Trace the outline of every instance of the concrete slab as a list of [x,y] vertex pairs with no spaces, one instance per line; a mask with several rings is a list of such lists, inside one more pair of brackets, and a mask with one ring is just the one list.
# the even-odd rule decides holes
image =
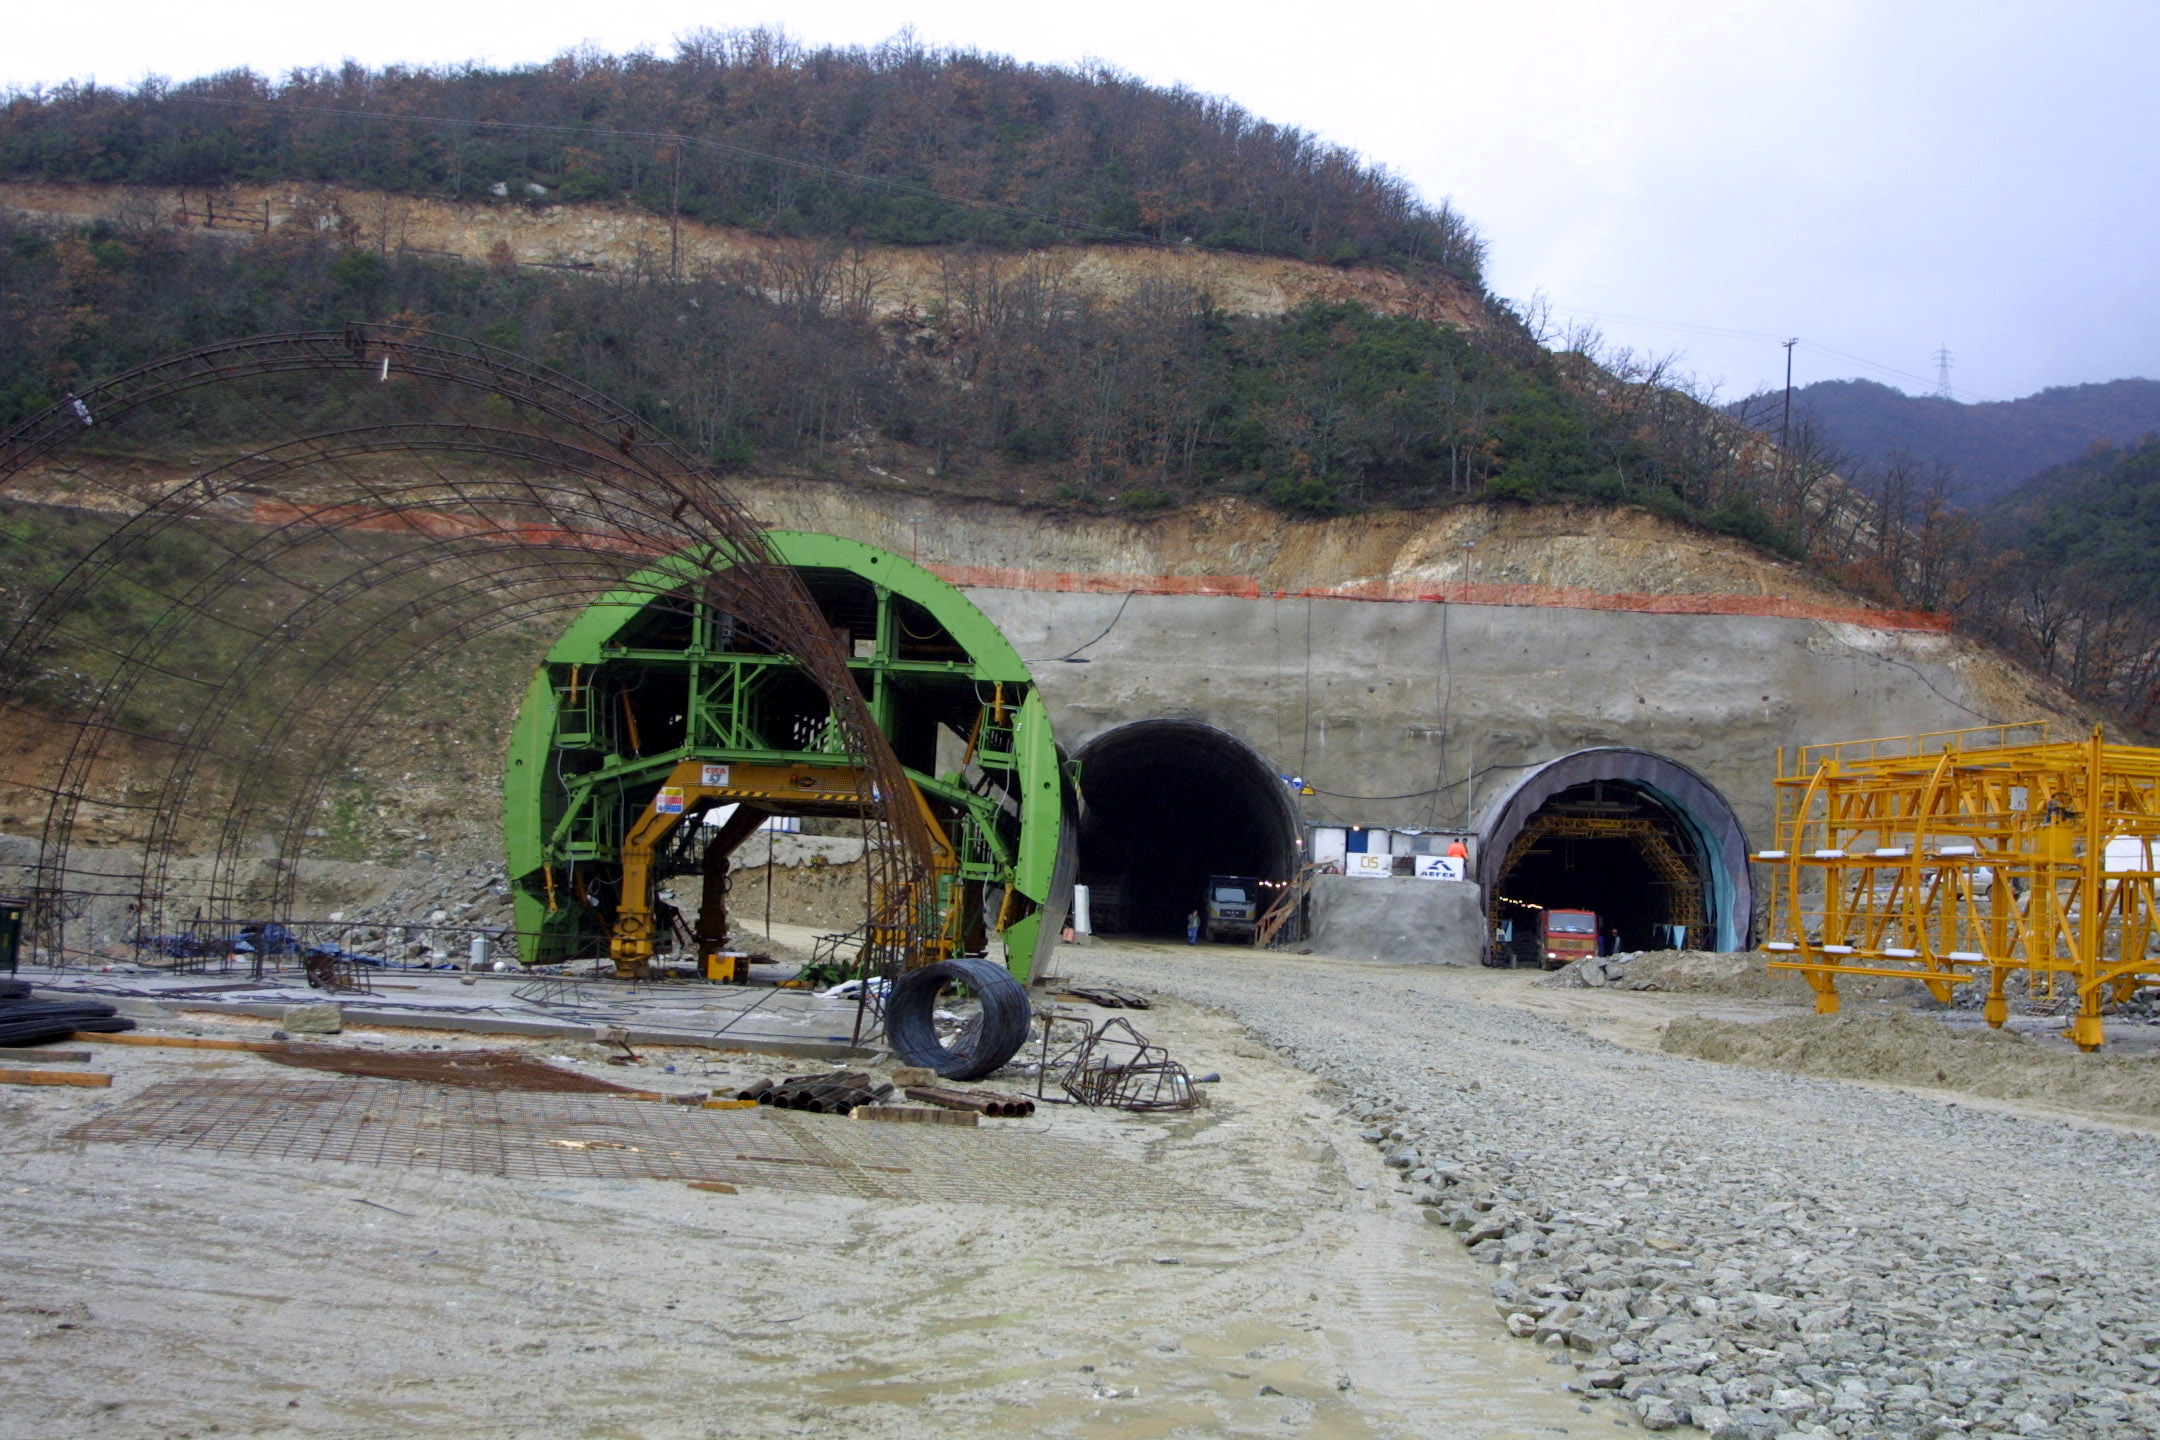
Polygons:
[[1310,900],[1309,946],[1316,953],[1391,963],[1475,965],[1482,959],[1484,927],[1479,886],[1472,883],[1405,877],[1360,877],[1324,875],[1316,878]]

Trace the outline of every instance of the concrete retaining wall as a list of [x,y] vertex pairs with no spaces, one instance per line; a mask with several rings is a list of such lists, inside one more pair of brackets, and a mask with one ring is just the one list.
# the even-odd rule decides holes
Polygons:
[[[1649,614],[1560,608],[1227,597],[1082,595],[979,588],[968,593],[1032,663],[1062,745],[1073,751],[1115,726],[1155,716],[1200,720],[1245,740],[1278,772],[1303,776],[1319,792],[1298,802],[1308,822],[1471,828],[1487,802],[1530,767],[1585,747],[1625,744],[1671,756],[1702,773],[1726,795],[1757,845],[1769,841],[1776,750],[1831,740],[1956,728],[2031,718],[2042,706],[2002,694],[2002,665],[1958,638],[1777,617]],[[1101,635],[1078,665],[1055,660]]]
[[1473,883],[1411,878],[1366,878],[1326,875],[1316,878],[1309,905],[1309,947],[1317,953],[1389,963],[1472,965],[1481,961],[1484,928],[1479,887]]
[[[1727,796],[1756,844],[1767,843],[1774,814],[1772,776],[1778,747],[2053,717],[2082,733],[2064,698],[1978,645],[1889,612],[1867,621],[1866,603],[1787,562],[1641,511],[1590,507],[1471,506],[1301,521],[1225,499],[1146,519],[1054,512],[889,489],[744,480],[738,488],[761,517],[889,546],[952,576],[1030,662],[1068,754],[1117,725],[1148,718],[1196,719],[1243,739],[1280,773],[1304,776],[1319,792],[1298,801],[1305,821],[1470,829],[1488,801],[1530,767],[1589,746],[1630,745],[1667,755],[1701,772]],[[1313,588],[1399,597],[1430,593],[1444,600],[1331,598],[1299,593]]]

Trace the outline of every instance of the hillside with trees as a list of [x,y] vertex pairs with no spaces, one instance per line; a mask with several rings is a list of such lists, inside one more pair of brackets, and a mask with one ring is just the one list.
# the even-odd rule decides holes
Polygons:
[[[0,212],[0,430],[102,377],[169,353],[247,335],[377,321],[465,335],[534,358],[617,397],[719,468],[850,484],[909,484],[1083,512],[1147,513],[1214,495],[1253,496],[1292,514],[1565,498],[1635,506],[1752,541],[1886,604],[1950,612],[2118,716],[2152,723],[2160,609],[2130,584],[2138,557],[2094,547],[2093,526],[2129,534],[2148,499],[2144,449],[2098,454],[1985,518],[1960,505],[1950,465],[1896,446],[1859,463],[1815,405],[1804,404],[1785,450],[1654,360],[1548,331],[1478,285],[1479,243],[1466,222],[1349,155],[1210,99],[1118,77],[910,47],[810,52],[752,33],[693,38],[672,58],[577,56],[522,70],[362,71],[16,94],[0,105],[0,181],[204,188],[271,179],[544,211],[562,223],[663,210],[758,231],[762,246],[691,266],[641,261],[609,270],[405,249],[329,205],[244,229],[207,229],[149,207],[81,223]],[[1441,275],[1475,301],[1478,324],[1460,324],[1319,296],[1267,313],[1226,310],[1205,285],[1154,277],[1110,288],[1079,283],[1059,254],[1183,253],[1189,242],[1353,269]],[[919,249],[931,281],[903,306],[875,303],[861,266],[871,243]],[[2141,381],[2031,397],[2051,414],[2133,414]],[[233,444],[259,441],[259,417],[234,415]]]
[[2098,446],[2071,464],[2051,468],[1983,510],[1981,544],[1989,572],[1967,612],[1974,626],[2065,687],[2146,729],[2160,728],[2160,437],[2127,447]]
[[[2067,463],[2095,445],[2127,445],[2160,431],[2160,381],[2134,378],[2053,388],[2010,401],[1967,403],[1931,396],[1914,396],[1868,380],[1821,381],[1793,391],[1793,412],[1809,416],[1831,444],[1851,457],[1852,468],[1880,470],[1897,463],[1941,470],[1949,496],[1960,504],[1979,505],[1999,497],[2045,469]],[[1781,393],[1752,397],[1732,409],[1774,423],[1783,401]]]
[[872,49],[806,48],[774,32],[692,34],[670,56],[571,54],[537,67],[301,71],[275,82],[241,70],[177,85],[155,80],[130,90],[83,84],[10,97],[0,108],[0,179],[209,187],[247,181],[332,181],[389,192],[520,203],[616,203],[769,233],[890,244],[972,244],[1021,249],[1081,238],[1195,245],[1323,260],[1436,266],[1475,282],[1483,243],[1446,204],[1428,205],[1405,182],[1307,134],[1260,120],[1218,97],[1152,86],[1105,68],[1063,69],[894,41]]
[[[927,246],[933,280],[917,303],[881,304],[865,276],[863,248],[830,237],[783,241],[681,272],[637,262],[604,274],[494,255],[478,263],[393,246],[334,208],[294,210],[269,228],[210,230],[121,204],[114,218],[79,225],[18,214],[0,221],[0,317],[18,342],[0,355],[0,425],[24,418],[81,384],[159,355],[245,334],[386,319],[463,334],[540,359],[633,404],[718,466],[788,469],[862,482],[897,469],[948,488],[1069,507],[1151,510],[1215,492],[1257,496],[1300,514],[1496,497],[1624,500],[1789,549],[1762,482],[1761,446],[1648,367],[1551,350],[1504,305],[1479,299],[1483,322],[1470,328],[1323,298],[1264,314],[1227,312],[1203,285],[1154,277],[1107,290],[1077,282],[1058,252]],[[597,205],[556,207],[559,218],[609,213]]]

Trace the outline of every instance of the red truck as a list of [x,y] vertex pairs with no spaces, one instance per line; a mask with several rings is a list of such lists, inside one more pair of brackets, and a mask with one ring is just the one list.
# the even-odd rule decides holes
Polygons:
[[1599,953],[1599,916],[1594,912],[1585,910],[1547,909],[1542,914],[1543,957],[1546,969],[1557,969],[1567,964]]

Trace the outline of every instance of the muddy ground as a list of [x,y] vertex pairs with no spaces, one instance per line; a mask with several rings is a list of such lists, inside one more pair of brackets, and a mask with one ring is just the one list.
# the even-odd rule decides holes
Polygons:
[[[524,1180],[348,1163],[275,1161],[70,1139],[70,1130],[166,1079],[197,1077],[389,1085],[292,1071],[244,1054],[96,1045],[94,1064],[113,1088],[0,1090],[0,1133],[10,1179],[0,1194],[0,1359],[9,1376],[0,1436],[767,1436],[1547,1436],[1592,1426],[1554,1369],[1500,1331],[1487,1292],[1491,1276],[1397,1192],[1320,1080],[1275,1060],[1229,1019],[1171,1001],[1137,1018],[1197,1069],[1221,1072],[1208,1109],[1154,1118],[1046,1106],[1033,1120],[990,1122],[978,1135],[1048,1134],[1130,1177],[1130,1201],[1112,1208],[1065,1203],[1049,1175],[1033,1199],[1011,1204],[901,1204],[750,1187],[726,1196],[663,1180]],[[777,1067],[758,1056],[654,1052],[645,1066],[608,1070],[581,1050],[573,1066],[664,1088],[727,1086]],[[337,1044],[441,1045],[445,1036],[345,1034]],[[158,1026],[218,1034],[187,1016]],[[842,1117],[803,1117],[802,1124],[863,1125]]]

